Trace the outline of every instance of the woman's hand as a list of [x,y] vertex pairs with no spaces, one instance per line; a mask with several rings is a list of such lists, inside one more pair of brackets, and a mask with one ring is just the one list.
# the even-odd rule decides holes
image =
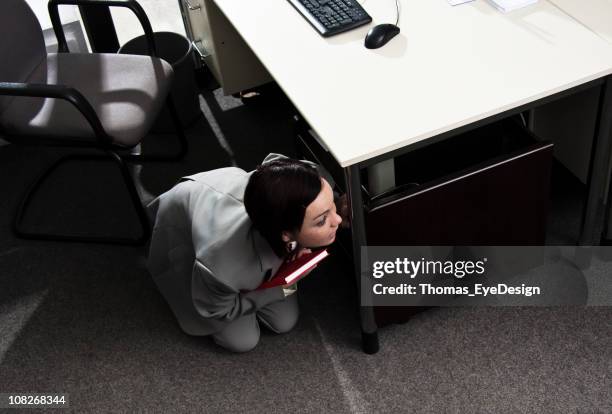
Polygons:
[[301,276],[294,280],[290,283],[281,286],[284,288],[288,288],[294,285],[300,280],[310,274],[318,265],[319,264],[315,265],[304,273]]

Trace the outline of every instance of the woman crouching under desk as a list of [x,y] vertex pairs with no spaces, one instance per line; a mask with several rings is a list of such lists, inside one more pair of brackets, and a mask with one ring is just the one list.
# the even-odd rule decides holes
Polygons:
[[259,322],[277,334],[288,332],[295,326],[299,313],[295,284],[259,290],[254,290],[279,268],[285,260],[293,260],[313,248],[327,246],[334,242],[337,230],[342,221],[336,210],[333,191],[328,180],[322,177],[315,164],[289,159],[279,154],[270,154],[255,171],[248,173],[238,168],[230,167],[205,172],[183,178],[176,186],[153,201],[148,207],[155,220],[149,253],[148,267],[160,291],[166,299],[184,332],[191,335],[210,335],[217,344],[231,351],[244,352],[254,349],[260,338]]

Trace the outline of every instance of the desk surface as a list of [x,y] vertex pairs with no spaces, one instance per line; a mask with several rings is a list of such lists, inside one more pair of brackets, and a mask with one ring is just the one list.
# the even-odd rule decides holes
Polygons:
[[380,50],[368,50],[363,47],[364,36],[372,25],[395,21],[395,0],[365,0],[361,3],[373,18],[373,24],[330,38],[322,38],[293,8],[287,0],[215,0],[219,7],[321,138],[339,163],[345,167],[454,129],[612,73],[612,45],[546,0],[507,14],[500,13],[484,0],[451,7],[446,0],[401,0],[400,34]]
[[573,17],[588,28],[596,33],[612,44],[612,0],[551,0],[551,2]]

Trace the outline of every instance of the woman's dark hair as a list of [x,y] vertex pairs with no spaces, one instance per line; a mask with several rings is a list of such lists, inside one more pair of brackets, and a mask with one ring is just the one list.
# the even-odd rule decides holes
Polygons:
[[252,174],[246,187],[244,197],[245,208],[256,230],[266,239],[277,256],[283,257],[287,254],[282,237],[282,231],[300,231],[307,207],[318,195],[322,189],[321,177],[315,167],[301,161],[290,159],[281,159],[269,162],[259,166]]

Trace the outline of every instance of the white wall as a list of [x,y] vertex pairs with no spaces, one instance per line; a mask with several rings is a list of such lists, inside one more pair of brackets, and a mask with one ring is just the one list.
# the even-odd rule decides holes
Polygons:
[[[152,25],[153,31],[170,31],[185,35],[185,31],[178,3],[176,0],[138,0],[145,11]],[[140,24],[133,13],[129,10],[122,7],[110,7],[115,25],[120,45],[135,37],[144,34]],[[47,6],[48,0],[26,0],[36,15],[41,25],[43,30],[48,29],[52,27],[48,12]],[[77,6],[63,5],[59,7],[61,19],[63,24],[75,21],[80,21],[80,15]]]
[[[185,30],[178,2],[177,0],[137,0],[145,12],[150,22],[154,32],[170,31],[185,35]],[[112,7],[110,8],[120,45],[124,44],[132,38],[142,35],[144,32],[139,22],[135,16],[130,10],[120,7]]]
[[[32,9],[36,15],[41,25],[43,30],[47,29],[52,27],[47,6],[49,0],[25,0]],[[63,24],[79,20],[78,7],[70,5],[59,6],[60,16]]]

